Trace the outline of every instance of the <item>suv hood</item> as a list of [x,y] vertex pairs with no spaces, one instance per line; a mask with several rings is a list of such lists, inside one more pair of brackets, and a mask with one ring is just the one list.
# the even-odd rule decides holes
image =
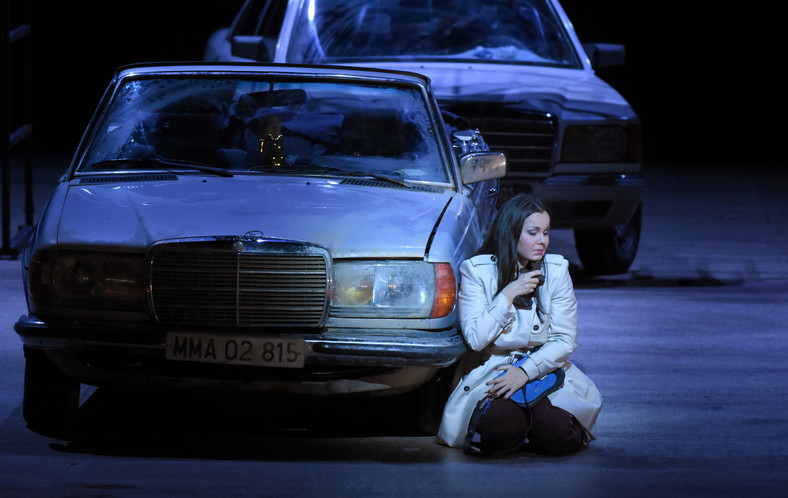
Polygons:
[[[63,199],[56,243],[61,247],[102,246],[112,250],[144,250],[153,242],[173,238],[240,235],[259,230],[266,237],[312,242],[328,247],[334,257],[390,257],[423,258],[431,235],[453,193],[450,189],[406,189],[376,181],[361,180],[368,185],[344,184],[341,179],[236,175],[232,178],[205,177],[198,175],[184,175],[168,181],[141,181],[122,183],[117,178],[106,184],[80,184],[79,179],[60,186],[68,190]],[[381,188],[388,188],[384,196]]]
[[420,73],[430,77],[433,92],[437,99],[444,102],[485,102],[514,105],[518,107],[554,113],[571,112],[599,114],[606,113],[616,117],[627,117],[634,114],[631,107],[619,93],[589,70],[577,69],[549,68],[534,66],[481,63],[412,62],[385,62],[385,68]]

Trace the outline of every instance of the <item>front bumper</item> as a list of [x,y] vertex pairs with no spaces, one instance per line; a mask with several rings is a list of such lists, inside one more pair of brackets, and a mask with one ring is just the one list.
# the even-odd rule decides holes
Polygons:
[[646,184],[644,177],[637,173],[625,174],[596,175],[574,174],[558,175],[545,178],[533,178],[522,176],[508,176],[501,180],[502,198],[506,199],[519,192],[531,193],[542,200],[548,205],[551,216],[551,223],[554,228],[594,228],[611,227],[627,223],[643,200]]
[[310,394],[328,394],[379,391],[401,392],[411,390],[429,380],[439,368],[451,365],[465,352],[465,345],[458,330],[454,328],[441,331],[329,329],[319,334],[298,335],[306,345],[305,367],[301,369],[240,366],[166,360],[164,331],[154,330],[135,334],[138,339],[130,340],[130,332],[112,333],[112,326],[106,326],[104,334],[108,339],[101,339],[101,328],[96,325],[74,324],[52,326],[33,316],[23,315],[14,327],[26,347],[44,350],[63,373],[87,384],[169,388],[211,388]]

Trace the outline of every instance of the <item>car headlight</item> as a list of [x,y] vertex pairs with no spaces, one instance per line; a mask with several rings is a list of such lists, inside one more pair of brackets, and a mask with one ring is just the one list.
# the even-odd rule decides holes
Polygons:
[[35,305],[45,307],[64,308],[99,309],[113,311],[143,311],[147,308],[146,258],[138,256],[62,251],[40,251],[33,256],[28,271],[29,290],[31,299]]
[[435,264],[419,262],[378,261],[380,262],[335,262],[332,301],[332,315],[338,317],[391,318],[436,318],[448,315],[453,310],[456,294],[456,282],[452,268],[448,263]]
[[576,163],[627,162],[639,162],[641,158],[641,151],[640,126],[636,125],[625,126],[607,125],[578,125],[567,127],[564,136],[564,140],[561,158],[562,162]]

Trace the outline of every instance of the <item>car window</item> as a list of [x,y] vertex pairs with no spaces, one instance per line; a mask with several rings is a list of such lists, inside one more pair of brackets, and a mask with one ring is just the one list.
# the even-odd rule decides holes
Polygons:
[[287,61],[297,63],[323,63],[373,60],[380,61],[432,60],[441,61],[464,61],[527,64],[563,67],[582,67],[558,16],[546,0],[504,0],[427,2],[412,0],[310,0],[299,13],[288,49]]
[[341,171],[376,174],[408,181],[449,183],[448,165],[440,151],[436,124],[430,117],[425,96],[419,87],[308,80],[304,81],[195,78],[160,78],[126,81],[115,93],[104,116],[93,133],[93,143],[78,166],[78,172],[116,171],[140,169],[209,166],[237,171],[318,175]]

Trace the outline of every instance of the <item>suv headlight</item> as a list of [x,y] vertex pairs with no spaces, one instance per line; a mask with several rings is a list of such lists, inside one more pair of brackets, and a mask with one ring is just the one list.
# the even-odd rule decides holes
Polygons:
[[453,310],[456,294],[456,282],[452,268],[448,263],[435,264],[422,262],[379,261],[381,262],[335,262],[332,301],[332,315],[338,317],[389,318],[436,318],[448,315]]
[[561,158],[561,162],[576,163],[592,163],[639,162],[641,158],[641,133],[639,125],[620,126],[616,125],[576,125],[566,127]]
[[139,256],[75,252],[69,251],[40,251],[33,256],[28,271],[29,292],[32,302],[38,306],[52,308],[65,308],[98,309],[112,311],[143,311],[147,309],[147,297],[146,258]]

